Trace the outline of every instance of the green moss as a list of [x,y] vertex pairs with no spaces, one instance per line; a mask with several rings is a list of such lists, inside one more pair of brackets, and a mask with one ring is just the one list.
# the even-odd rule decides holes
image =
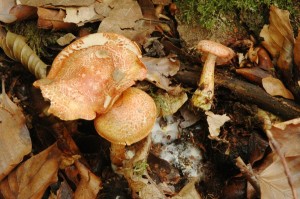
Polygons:
[[251,31],[256,32],[261,29],[263,25],[267,23],[268,21],[269,12],[265,12],[267,11],[270,5],[275,5],[282,9],[288,10],[291,14],[291,19],[294,26],[295,27],[299,26],[300,12],[300,2],[297,0],[175,0],[175,1],[179,8],[180,12],[180,19],[190,24],[199,24],[203,27],[209,29],[213,29],[216,25],[219,26],[221,22],[226,25],[228,23],[227,16],[234,16],[246,25]]
[[25,37],[26,41],[26,42],[34,51],[39,57],[52,57],[52,53],[46,48],[49,46],[56,44],[56,40],[63,35],[64,35],[64,33],[56,32],[52,32],[48,30],[40,29],[38,28],[35,20],[31,20],[33,21],[19,22],[15,23],[11,25],[7,26],[7,29],[12,32]]

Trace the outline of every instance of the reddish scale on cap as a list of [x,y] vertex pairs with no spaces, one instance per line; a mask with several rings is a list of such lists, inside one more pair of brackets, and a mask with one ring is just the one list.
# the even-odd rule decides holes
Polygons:
[[64,49],[55,59],[47,78],[36,81],[33,85],[40,88],[44,97],[50,100],[51,104],[48,112],[51,113],[64,120],[84,119],[91,120],[95,118],[96,114],[101,114],[107,112],[112,105],[121,94],[125,90],[134,84],[138,80],[143,80],[146,76],[146,68],[139,59],[141,55],[140,50],[136,44],[123,36],[112,33],[95,33],[82,38],[74,42]]

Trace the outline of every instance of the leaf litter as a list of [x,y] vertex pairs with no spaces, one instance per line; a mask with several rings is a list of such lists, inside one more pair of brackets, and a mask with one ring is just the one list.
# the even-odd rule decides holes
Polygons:
[[[21,194],[26,198],[40,198],[50,189],[52,197],[58,197],[66,189],[68,197],[81,198],[98,198],[100,193],[107,194],[102,186],[101,179],[111,173],[117,173],[122,175],[127,183],[122,185],[123,191],[128,186],[131,190],[126,196],[145,198],[201,198],[208,195],[229,194],[222,186],[226,186],[224,182],[230,182],[240,171],[233,166],[233,159],[240,155],[246,162],[250,161],[254,170],[254,175],[260,183],[261,198],[293,198],[292,189],[299,195],[300,185],[298,177],[300,169],[299,165],[298,132],[299,120],[294,120],[287,123],[274,125],[270,130],[274,138],[279,145],[289,170],[284,167],[271,142],[273,158],[267,161],[266,139],[262,135],[262,125],[258,127],[259,121],[254,114],[256,109],[233,102],[234,96],[222,98],[222,95],[229,95],[222,88],[218,88],[214,106],[211,112],[204,113],[191,107],[189,98],[193,89],[176,79],[181,72],[183,59],[167,52],[165,43],[161,38],[173,43],[174,47],[180,46],[171,37],[174,32],[170,23],[159,24],[161,19],[170,20],[164,11],[152,15],[155,7],[159,10],[162,5],[168,6],[170,1],[147,1],[149,8],[148,16],[156,16],[157,19],[145,18],[145,1],[142,8],[137,2],[128,0],[118,4],[114,1],[38,1],[30,0],[21,2],[23,4],[34,6],[46,6],[38,9],[50,8],[62,13],[58,21],[65,26],[65,21],[77,27],[98,21],[102,21],[97,31],[104,32],[108,31],[124,35],[137,42],[147,52],[153,51],[141,59],[148,69],[146,81],[139,82],[136,86],[147,91],[155,99],[159,108],[158,118],[152,130],[152,135],[140,142],[132,146],[126,147],[128,158],[124,162],[122,167],[111,167],[107,152],[109,148],[108,143],[99,138],[95,139],[89,139],[95,132],[88,121],[75,120],[76,126],[65,133],[73,136],[68,138],[59,138],[68,140],[64,145],[74,144],[77,152],[82,149],[83,156],[71,155],[75,151],[69,150],[63,150],[55,144],[37,154],[22,161],[23,156],[31,152],[31,147],[13,164],[17,167],[4,172],[3,179],[0,183],[0,192],[6,198],[17,198]],[[285,80],[286,76],[290,75],[286,67],[292,67],[293,49],[296,66],[297,64],[297,39],[294,47],[288,13],[271,5],[270,18],[270,25],[265,26],[261,34],[265,40],[263,44],[270,54],[284,77],[262,77],[256,82],[260,87],[260,79],[264,87],[272,88],[265,91],[272,95],[285,97],[293,100],[294,89]],[[244,152],[252,148],[248,145],[250,137],[253,143],[261,145],[254,150],[263,150],[258,154]],[[7,55],[19,55],[18,49],[11,47],[2,46]],[[164,170],[158,166],[163,162],[168,169],[178,174],[170,178],[171,173],[164,175]],[[95,144],[81,144],[86,143],[85,139],[92,143],[99,142],[105,148],[93,150]],[[156,35],[155,39],[156,43],[160,44],[160,48],[155,48],[151,39],[151,33]],[[268,59],[256,57],[249,63],[256,67],[260,59]],[[92,159],[93,153],[98,155],[94,160],[100,161],[102,166],[97,165]],[[53,21],[49,17],[50,29],[56,29]],[[35,136],[39,140],[45,140],[44,133]],[[57,180],[61,182],[58,189],[52,189]],[[240,186],[234,193],[240,192],[247,194]],[[17,130],[24,129],[25,122],[23,117],[22,125]],[[208,135],[221,138],[209,140]],[[228,177],[220,172],[220,164],[223,172],[227,172]],[[153,161],[149,161],[149,156],[156,156]],[[8,125],[6,121],[1,121],[0,125]],[[214,188],[210,189],[208,184],[214,184]],[[5,148],[1,150],[7,153],[9,149]],[[75,143],[73,137],[79,145],[78,149]],[[189,173],[187,169],[195,169]],[[152,53],[156,57],[149,57]],[[265,165],[258,164],[265,161]],[[215,173],[221,175],[216,178]],[[260,66],[263,71],[267,69]],[[4,113],[0,112],[1,118]],[[0,111],[4,110],[2,105]],[[147,46],[147,42],[152,45]],[[115,192],[111,190],[109,194]]]

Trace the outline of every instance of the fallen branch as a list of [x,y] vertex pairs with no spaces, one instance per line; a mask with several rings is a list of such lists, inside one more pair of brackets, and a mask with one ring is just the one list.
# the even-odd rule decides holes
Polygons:
[[[215,82],[217,86],[229,89],[234,95],[238,97],[241,101],[250,103],[255,104],[259,107],[276,115],[284,119],[291,119],[296,118],[300,116],[300,106],[293,101],[280,98],[274,97],[265,92],[263,89],[256,85],[254,85],[245,81],[240,80],[235,77],[225,76],[228,74],[217,72],[215,75]],[[200,72],[192,68],[187,68],[189,69],[182,70],[177,73],[176,78],[182,83],[195,87],[197,86],[197,82]]]

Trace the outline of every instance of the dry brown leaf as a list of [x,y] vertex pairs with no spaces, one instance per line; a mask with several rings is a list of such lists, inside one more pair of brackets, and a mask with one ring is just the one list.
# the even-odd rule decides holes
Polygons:
[[15,21],[16,19],[17,21],[17,17],[11,14],[10,15],[10,11],[15,5],[15,0],[0,0],[0,21],[6,23],[11,23]]
[[[269,166],[257,176],[257,178],[260,184],[261,192],[261,198],[264,199],[292,199],[293,197],[283,166],[282,162],[278,159]],[[286,160],[289,167],[291,173],[292,181],[294,188],[296,189],[297,195],[300,195],[300,160],[299,156],[296,156],[292,157],[286,157]]]
[[290,72],[292,71],[293,61],[292,56],[294,41],[294,36],[292,27],[290,23],[289,12],[285,10],[282,10],[272,5],[270,8],[270,24],[264,26],[260,34],[260,36],[264,38],[262,45],[266,48],[273,58],[277,60],[277,64],[279,68],[283,73],[286,79],[291,78]]
[[4,83],[2,83],[2,93],[0,96],[0,181],[15,167],[22,161],[24,156],[31,152],[32,146],[30,135],[25,123],[25,117],[23,114],[21,109],[15,104],[11,101],[5,92],[4,87]]
[[74,23],[80,26],[84,25],[85,24],[83,23],[100,21],[104,19],[104,16],[100,13],[98,14],[95,9],[96,3],[95,3],[88,6],[78,7],[66,7],[66,17],[62,20],[65,22],[70,23]]
[[132,40],[140,40],[138,37],[153,31],[154,27],[153,25],[149,25],[146,20],[141,20],[143,17],[140,6],[137,1],[131,0],[125,0],[121,1],[114,1],[113,4],[114,6],[107,17],[102,21],[98,29],[98,32],[112,32],[124,35],[125,36]]
[[298,35],[295,41],[295,44],[293,52],[294,57],[294,61],[297,67],[299,73],[300,71],[300,52],[299,54],[300,50],[300,30],[298,30]]
[[191,179],[189,183],[183,187],[180,191],[176,196],[172,197],[172,199],[199,199],[203,198],[201,196],[196,189],[195,184],[196,183],[199,181],[199,178],[193,178],[195,179]]
[[172,82],[171,81],[168,77],[173,76],[178,72],[180,67],[180,63],[176,58],[172,57],[155,58],[151,57],[142,57],[141,61],[145,64],[148,70],[147,76],[146,79],[151,82],[155,84],[156,86],[165,90],[173,94],[177,94],[183,90],[178,86],[171,86]]
[[94,0],[59,0],[19,0],[19,2],[23,5],[27,5],[37,7],[48,5],[59,6],[88,6],[94,3],[96,1]]
[[184,121],[180,122],[179,126],[182,128],[186,128],[193,125],[194,124],[201,119],[200,114],[200,112],[196,112],[191,110],[190,108],[189,110],[189,106],[187,102],[181,109],[180,107],[180,111],[182,118],[183,116],[183,120]]
[[96,198],[96,197],[98,193],[101,188],[102,184],[100,178],[98,177],[94,174],[81,163],[78,161],[76,161],[75,164],[76,167],[79,171],[80,176],[80,180],[79,184],[76,189],[74,196],[74,199],[78,199],[87,198],[89,199]]
[[295,156],[300,156],[300,144],[299,146],[300,140],[300,118],[296,118],[298,119],[291,120],[284,122],[276,124],[270,129],[272,133],[275,140],[279,143],[280,147],[280,149],[286,157]]
[[265,89],[267,93],[273,96],[281,96],[288,99],[294,99],[294,97],[292,93],[288,90],[280,80],[271,76],[269,76],[262,79],[262,85],[264,89]]
[[210,136],[213,137],[218,137],[220,132],[220,127],[223,126],[225,122],[229,121],[230,119],[226,114],[220,115],[212,113],[214,112],[206,111],[205,113],[207,116],[207,120],[209,127]]
[[62,152],[58,148],[56,144],[54,144],[45,150],[38,154],[32,157],[23,163],[7,176],[0,184],[0,190],[4,198],[8,198],[12,199],[16,198],[29,199],[37,199],[42,198],[43,195],[48,186],[56,182],[57,180],[57,174],[62,156]]
[[64,10],[48,9],[40,7],[38,7],[38,12],[37,10],[38,18],[38,27],[41,28],[48,29],[59,30],[63,29],[64,30],[68,30],[73,29],[76,25],[72,23],[67,23],[62,20],[65,18],[66,14]]

